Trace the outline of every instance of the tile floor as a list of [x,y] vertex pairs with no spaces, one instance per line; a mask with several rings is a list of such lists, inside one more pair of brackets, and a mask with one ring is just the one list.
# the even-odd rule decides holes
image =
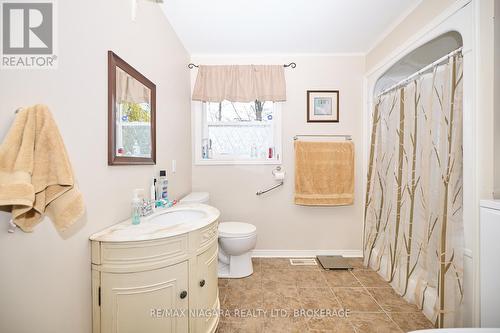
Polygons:
[[[418,309],[404,300],[375,272],[363,267],[361,259],[350,259],[353,271],[325,271],[318,266],[291,266],[288,259],[274,258],[256,258],[254,262],[254,274],[249,277],[241,279],[219,279],[220,298],[222,313],[218,333],[235,332],[249,333],[254,332],[301,332],[376,333],[399,333],[419,329],[432,328],[432,325]],[[342,315],[342,309],[350,309],[348,317],[314,315],[314,309],[328,309],[332,315],[335,311]],[[309,312],[300,316],[294,315],[301,309]]]

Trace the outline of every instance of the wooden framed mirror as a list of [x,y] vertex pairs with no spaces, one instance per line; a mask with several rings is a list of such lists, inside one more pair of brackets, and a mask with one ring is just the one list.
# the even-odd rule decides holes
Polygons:
[[151,165],[156,163],[156,85],[149,80],[121,58],[111,51],[108,51],[108,165]]

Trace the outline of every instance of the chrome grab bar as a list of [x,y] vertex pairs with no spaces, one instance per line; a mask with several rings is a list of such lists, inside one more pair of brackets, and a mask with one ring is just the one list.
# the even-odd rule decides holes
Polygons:
[[278,175],[277,177],[276,173],[282,171],[282,167],[281,166],[277,166],[272,172],[272,174],[275,179],[280,181],[281,182],[267,189],[256,192],[256,195],[259,196],[266,193],[271,191],[283,185],[284,185],[284,171],[280,178]]
[[265,190],[260,191],[256,192],[256,195],[259,196],[275,189],[285,184],[284,183],[282,180],[280,183],[273,186]]

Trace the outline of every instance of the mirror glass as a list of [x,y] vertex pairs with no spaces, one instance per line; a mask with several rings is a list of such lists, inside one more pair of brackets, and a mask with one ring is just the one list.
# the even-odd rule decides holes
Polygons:
[[151,134],[151,92],[148,88],[118,67],[116,71],[117,93],[117,97],[115,109],[116,130],[115,134],[116,150],[116,156],[147,158],[151,158],[152,145]]
[[109,50],[108,55],[109,68],[108,79],[108,158],[108,165],[127,164],[155,164],[156,157],[155,136],[155,122],[156,88],[154,84],[114,53]]

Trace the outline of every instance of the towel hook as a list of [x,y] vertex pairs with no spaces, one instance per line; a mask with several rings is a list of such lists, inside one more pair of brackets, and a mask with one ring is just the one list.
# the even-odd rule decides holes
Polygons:
[[12,218],[10,221],[9,219],[9,225],[8,232],[10,233],[14,233],[17,227],[17,225],[13,223],[13,222]]

